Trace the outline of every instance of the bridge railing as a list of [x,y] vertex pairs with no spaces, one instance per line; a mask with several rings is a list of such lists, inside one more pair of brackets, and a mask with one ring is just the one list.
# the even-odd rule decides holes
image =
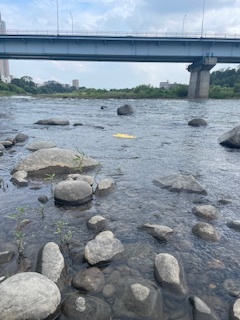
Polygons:
[[101,36],[124,37],[153,37],[185,38],[227,38],[240,39],[240,34],[236,34],[226,33],[224,34],[207,32],[209,33],[191,32],[186,32],[182,33],[174,32],[138,32],[104,31],[88,31],[76,30],[72,31],[66,30],[58,30],[60,31],[52,30],[25,30],[13,29],[9,29],[3,34],[10,35],[45,35],[54,36],[58,35],[65,36]]

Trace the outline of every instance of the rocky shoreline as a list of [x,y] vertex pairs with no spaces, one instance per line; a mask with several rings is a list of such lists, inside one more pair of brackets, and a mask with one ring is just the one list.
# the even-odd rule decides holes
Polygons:
[[[198,297],[190,295],[184,267],[173,254],[153,252],[153,277],[156,281],[151,281],[143,276],[138,270],[129,266],[125,262],[125,244],[115,237],[114,232],[108,227],[108,219],[100,215],[96,215],[87,221],[88,230],[94,230],[95,237],[87,242],[83,249],[74,254],[74,262],[77,267],[78,271],[70,272],[69,260],[71,248],[71,238],[65,238],[60,245],[54,242],[48,242],[36,252],[37,260],[35,271],[29,271],[31,263],[24,255],[23,248],[18,245],[18,252],[6,249],[0,252],[0,266],[6,267],[18,255],[20,269],[13,275],[9,276],[5,275],[0,275],[0,320],[39,319],[65,319],[73,320],[77,319],[106,320],[114,319],[185,320],[219,320],[220,318],[209,305]],[[96,183],[94,175],[88,174],[99,166],[98,162],[84,154],[72,150],[59,148],[54,145],[42,141],[37,145],[28,146],[28,150],[33,151],[18,164],[12,171],[12,182],[18,187],[28,187],[29,181],[35,177],[43,180],[47,177],[51,180],[57,175],[64,178],[54,186],[53,197],[56,205],[81,206],[94,200],[94,197],[109,197],[117,186],[114,180],[107,177]],[[219,217],[218,209],[210,204],[202,204],[192,207],[192,214],[200,219],[192,229],[192,234],[204,241],[215,243],[221,239],[221,233],[210,223]],[[155,178],[153,183],[172,192],[183,192],[207,195],[208,191],[191,175],[173,174]],[[138,227],[162,243],[166,242],[173,236],[174,230],[164,225],[147,223]],[[230,294],[235,297],[229,307],[229,320],[235,320],[240,319],[240,291]],[[27,141],[28,137],[24,133],[0,142],[0,151],[3,157],[6,148],[13,148],[16,143]],[[168,315],[168,308],[174,308],[174,303],[170,307],[171,302],[166,302],[165,294],[171,295],[173,301],[177,299],[183,302],[184,307],[176,313],[174,319]],[[230,138],[228,133],[219,139],[221,145],[236,146],[239,137]],[[227,226],[239,231],[240,220],[228,221]],[[28,222],[23,219],[18,222],[19,231],[23,231]],[[68,125],[67,121],[63,119],[57,124],[55,119],[49,125]],[[231,131],[234,135],[238,134],[239,128]],[[48,201],[47,197],[38,200],[43,203]],[[230,142],[223,141],[226,137]]]

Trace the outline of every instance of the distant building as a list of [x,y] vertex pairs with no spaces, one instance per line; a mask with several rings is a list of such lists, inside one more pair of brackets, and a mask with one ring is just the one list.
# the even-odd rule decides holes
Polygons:
[[[0,76],[2,81],[6,83],[10,83],[11,82],[11,78],[9,70],[9,61],[7,60],[0,60]],[[6,34],[6,26],[5,22],[1,20],[1,12],[0,15],[0,34]]]
[[79,87],[79,80],[75,79],[73,80],[72,81],[72,86],[76,88],[77,90]]
[[160,82],[160,86],[158,87],[163,88],[167,90],[171,88],[176,85],[176,82],[172,84],[168,82],[168,80],[164,82]]

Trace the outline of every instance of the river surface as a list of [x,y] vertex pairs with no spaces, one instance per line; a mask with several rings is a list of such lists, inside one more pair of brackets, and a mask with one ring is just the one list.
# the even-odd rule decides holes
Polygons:
[[[23,97],[0,98],[0,140],[15,136],[20,132],[29,135],[28,141],[8,149],[0,159],[0,175],[4,180],[4,184],[0,191],[0,249],[15,241],[14,231],[15,220],[8,218],[24,207],[24,215],[33,222],[25,229],[25,255],[34,263],[38,249],[49,240],[59,242],[59,235],[55,234],[57,221],[66,221],[73,234],[73,241],[78,242],[83,246],[94,236],[86,227],[86,221],[98,213],[108,219],[110,228],[126,249],[126,263],[132,268],[138,269],[144,277],[154,281],[154,273],[153,268],[155,255],[164,251],[174,255],[183,266],[190,294],[196,295],[205,301],[224,320],[228,318],[229,305],[235,299],[228,294],[223,282],[230,279],[239,284],[240,264],[239,246],[240,242],[240,233],[226,227],[228,221],[239,218],[240,212],[239,189],[240,177],[240,150],[233,150],[220,146],[218,142],[219,136],[240,123],[240,102],[224,100],[193,101],[161,100],[81,100],[59,99],[35,99]],[[106,198],[96,198],[87,207],[55,207],[51,194],[51,182],[32,180],[29,186],[20,188],[10,183],[11,171],[18,162],[30,152],[26,148],[27,144],[37,141],[52,141],[59,147],[81,151],[101,163],[101,169],[94,173],[96,181],[109,176],[115,180],[117,187],[114,193]],[[192,214],[191,209],[199,203],[215,205],[219,211],[218,219],[210,223],[221,233],[221,240],[215,243],[205,241],[193,236],[192,227],[201,219]],[[176,193],[163,189],[153,183],[153,179],[174,173],[191,174],[209,191],[207,196]],[[145,223],[163,224],[174,229],[174,234],[166,244],[162,244],[138,227]],[[70,120],[70,126],[43,126],[33,124],[39,120],[58,116]],[[126,103],[130,104],[136,112],[130,116],[117,116],[117,108]],[[190,119],[202,117],[209,123],[207,127],[194,128],[187,125]],[[136,139],[122,139],[114,137],[115,133],[124,133],[136,136]],[[47,195],[50,199],[46,205],[41,206],[38,200],[39,195]],[[229,203],[225,205],[218,203],[222,199],[228,199]],[[0,275],[12,270],[2,269]],[[76,122],[84,124],[81,126],[72,126]]]

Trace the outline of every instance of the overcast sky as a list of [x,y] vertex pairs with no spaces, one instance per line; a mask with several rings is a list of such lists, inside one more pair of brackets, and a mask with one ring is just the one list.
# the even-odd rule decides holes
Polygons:
[[[7,30],[32,30],[56,31],[58,22],[60,31],[89,32],[95,32],[157,33],[161,34],[172,33],[201,33],[203,21],[203,33],[230,34],[240,34],[240,0],[205,0],[205,7],[204,0],[87,0],[1,0],[0,8],[2,20],[6,22]],[[72,79],[79,79],[81,86],[107,89],[114,88],[130,88],[142,84],[148,84],[159,87],[159,82],[169,80],[169,82],[188,83],[190,74],[186,71],[186,64],[160,63],[142,63],[78,62],[10,60],[10,73],[14,76],[19,78],[26,75],[32,77],[34,82],[41,83],[47,80],[55,80],[61,83],[72,84]],[[217,65],[213,70],[229,67],[233,68],[238,65]]]

